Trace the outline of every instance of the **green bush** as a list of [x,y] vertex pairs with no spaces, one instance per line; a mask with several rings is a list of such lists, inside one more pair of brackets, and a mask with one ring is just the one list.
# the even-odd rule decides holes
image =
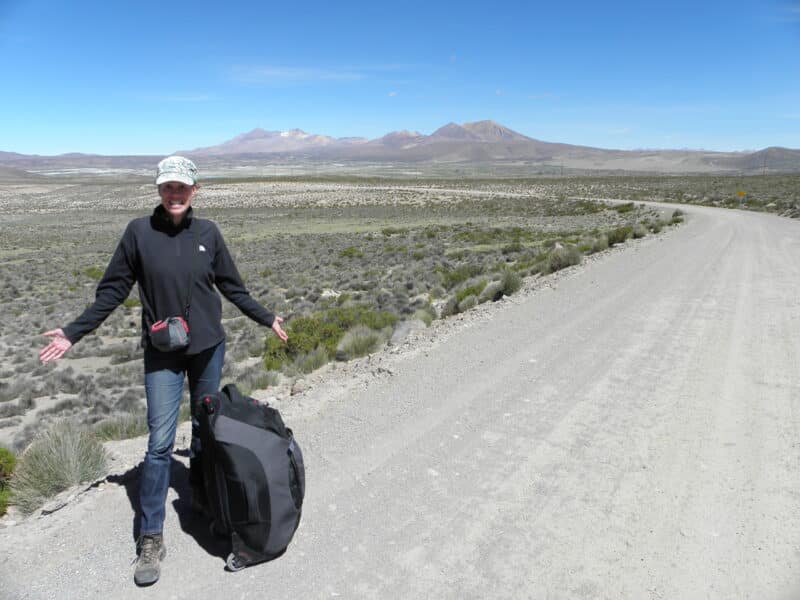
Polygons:
[[465,264],[450,270],[439,268],[438,270],[442,284],[446,289],[451,289],[457,285],[466,281],[471,278],[481,274],[483,271],[483,266],[478,264]]
[[470,294],[461,300],[458,304],[458,312],[464,312],[472,308],[478,304],[478,300],[475,294]]
[[547,272],[552,273],[572,265],[576,265],[580,263],[582,259],[582,255],[576,246],[569,245],[551,251],[548,256]]
[[501,250],[502,254],[506,254],[517,253],[523,251],[524,247],[522,243],[518,241],[514,241],[504,246],[503,246]]
[[621,214],[627,213],[635,210],[635,206],[633,202],[628,202],[628,203],[617,205],[615,208],[616,211]]
[[477,296],[483,291],[487,284],[487,280],[482,280],[474,284],[461,289],[456,292],[456,297],[460,304],[467,297],[472,295]]
[[457,297],[454,295],[448,298],[443,306],[441,310],[441,314],[442,318],[458,314],[458,307],[459,303]]
[[518,273],[510,270],[504,271],[500,280],[500,290],[504,296],[509,296],[517,292],[522,286],[522,279]]
[[358,258],[363,257],[363,253],[358,247],[350,246],[339,252],[339,257],[344,258]]
[[398,234],[405,234],[409,232],[409,229],[404,227],[396,228],[398,227],[386,227],[381,230],[383,235],[387,237]]
[[16,506],[25,514],[30,514],[55,495],[75,485],[97,479],[105,473],[107,457],[103,447],[92,432],[79,426],[71,421],[63,421],[39,433],[19,460],[11,481],[11,488]]
[[599,252],[608,249],[609,245],[609,238],[605,235],[599,235],[595,240],[592,246],[592,252]]
[[16,465],[16,457],[12,451],[4,447],[0,447],[0,486],[6,483],[13,473]]
[[376,311],[363,306],[340,306],[294,319],[287,325],[288,340],[285,344],[273,336],[267,337],[264,358],[264,366],[270,370],[279,370],[285,365],[293,363],[299,357],[313,353],[320,347],[324,349],[329,360],[335,356],[336,348],[346,331],[359,324],[375,330],[393,326],[398,320],[397,316],[386,311]]
[[609,246],[619,243],[623,243],[629,238],[630,238],[633,232],[633,228],[630,226],[623,226],[610,230],[607,235]]
[[478,297],[478,302],[481,303],[500,300],[504,296],[502,285],[500,281],[493,281],[485,287]]
[[139,299],[134,297],[129,297],[123,301],[123,305],[127,308],[131,308],[141,306],[141,303]]
[[8,507],[11,502],[11,490],[7,487],[0,487],[0,517],[6,514]]
[[145,435],[149,432],[146,413],[124,413],[101,421],[94,425],[94,432],[97,438],[102,441],[129,439]]
[[424,322],[426,326],[430,326],[432,322],[435,318],[435,311],[434,313],[431,306],[430,309],[428,304],[428,307],[418,309],[412,314],[411,319],[419,320]]
[[104,274],[104,270],[100,268],[96,267],[90,267],[84,270],[84,274],[92,279],[96,280],[100,280]]
[[12,451],[4,447],[0,447],[0,517],[5,514],[10,501],[11,491],[9,488],[9,481],[14,471],[16,463],[16,458]]

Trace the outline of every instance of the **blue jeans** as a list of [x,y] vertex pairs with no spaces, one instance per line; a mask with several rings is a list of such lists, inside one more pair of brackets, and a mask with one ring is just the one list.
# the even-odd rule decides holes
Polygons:
[[[217,345],[194,355],[175,355],[147,349],[144,354],[146,399],[149,434],[148,447],[145,457],[140,485],[141,535],[161,533],[165,517],[165,504],[170,481],[171,458],[185,378],[188,374],[192,414],[200,399],[219,390],[225,347],[224,340]],[[196,422],[193,417],[192,447],[196,452],[199,448],[199,442],[196,438]],[[200,476],[198,459],[191,459],[194,478]]]

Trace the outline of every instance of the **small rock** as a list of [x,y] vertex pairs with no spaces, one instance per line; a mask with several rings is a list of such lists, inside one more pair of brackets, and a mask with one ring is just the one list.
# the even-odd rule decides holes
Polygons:
[[303,379],[298,379],[293,383],[291,390],[291,395],[294,396],[302,393],[308,389],[308,383]]
[[396,346],[403,342],[405,339],[411,332],[426,329],[426,324],[422,321],[418,319],[410,319],[412,320],[402,321],[397,324],[391,337],[388,343],[391,346]]

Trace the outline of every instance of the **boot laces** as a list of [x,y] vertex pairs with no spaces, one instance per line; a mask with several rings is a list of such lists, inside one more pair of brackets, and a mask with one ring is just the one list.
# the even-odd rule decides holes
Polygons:
[[145,535],[142,539],[140,549],[139,562],[144,563],[153,563],[157,561],[159,556],[159,545],[155,537]]

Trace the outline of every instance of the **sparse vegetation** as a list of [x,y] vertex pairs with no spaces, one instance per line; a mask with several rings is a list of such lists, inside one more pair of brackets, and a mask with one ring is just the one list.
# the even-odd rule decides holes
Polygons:
[[386,336],[384,332],[373,329],[365,325],[360,324],[355,326],[346,332],[337,345],[335,356],[337,360],[345,361],[367,355],[377,350],[385,340]]
[[[618,229],[629,227],[631,237],[666,226],[671,219],[639,204],[642,194],[607,193],[620,182],[641,180],[624,178],[569,179],[425,179],[407,181],[335,176],[308,181],[297,178],[269,182],[222,180],[204,185],[199,216],[217,221],[253,296],[279,315],[288,316],[289,344],[284,345],[225,301],[222,315],[228,338],[227,376],[249,390],[262,389],[332,361],[346,332],[359,324],[367,327],[385,343],[385,330],[401,320],[420,319],[426,323],[518,292],[525,277],[545,273],[607,247]],[[56,366],[39,366],[35,354],[47,341],[35,333],[66,324],[94,300],[95,287],[127,221],[152,210],[154,196],[135,185],[103,202],[109,211],[98,213],[94,194],[105,194],[105,183],[65,188],[56,183],[50,191],[0,192],[0,210],[22,215],[0,223],[0,254],[3,258],[5,284],[0,292],[0,441],[21,452],[38,430],[67,417],[97,429],[98,434],[114,437],[138,430],[131,421],[143,411],[140,305],[136,288],[95,334],[87,336]],[[590,197],[631,198],[629,203],[615,205],[590,201]],[[46,226],[52,239],[44,255],[37,233]],[[573,249],[567,261],[550,258],[557,246]],[[32,204],[46,208],[26,217],[24,209]],[[35,422],[22,419],[36,410]]]
[[100,441],[116,440],[127,439],[148,434],[147,414],[143,413],[124,413],[98,422],[94,427],[94,433]]
[[11,497],[11,491],[9,483],[15,469],[16,463],[16,457],[11,450],[0,446],[0,517],[6,513]]
[[106,465],[106,453],[102,446],[91,431],[68,420],[56,424],[40,433],[20,458],[11,480],[11,486],[14,504],[25,514],[32,513],[49,499],[60,492],[80,483],[91,481],[105,473]]

